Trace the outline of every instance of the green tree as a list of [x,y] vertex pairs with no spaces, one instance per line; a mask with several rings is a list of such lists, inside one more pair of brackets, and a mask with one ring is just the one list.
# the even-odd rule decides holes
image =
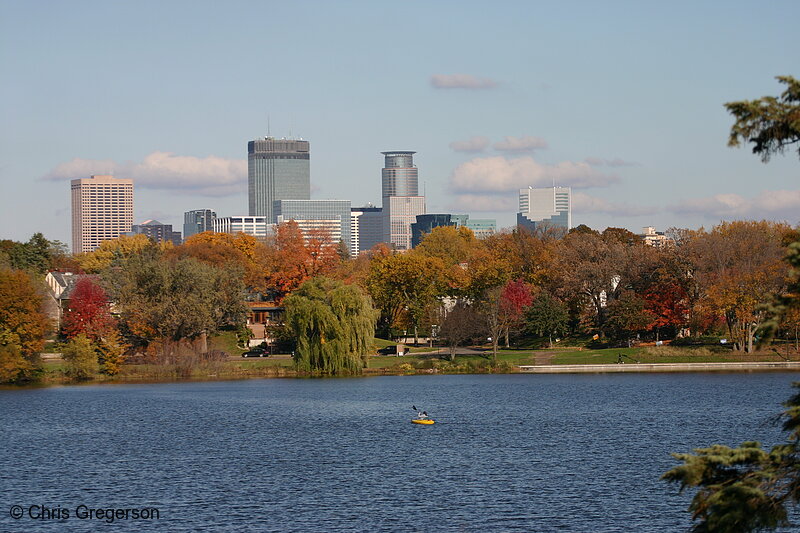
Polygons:
[[165,259],[158,253],[133,256],[121,268],[109,270],[103,273],[107,283],[113,287],[125,330],[137,344],[145,345],[155,340],[170,341],[192,340],[212,334],[225,325],[237,325],[245,320],[244,287],[241,277],[241,272],[229,266],[219,268],[201,262],[193,258]]
[[377,313],[373,308],[369,298],[357,287],[323,277],[317,277],[305,282],[284,300],[286,311],[286,324],[298,340],[294,356],[295,363],[299,370],[327,374],[360,374],[374,337]]
[[[764,163],[768,162],[772,155],[782,153],[790,146],[800,142],[800,81],[790,76],[777,76],[776,79],[788,87],[779,97],[765,96],[755,100],[749,100],[726,103],[725,108],[737,119],[731,129],[728,145],[732,147],[740,146],[742,142],[751,143],[753,153],[759,155]],[[797,147],[798,154],[800,157],[800,146]]]
[[558,300],[549,294],[544,292],[539,294],[530,306],[526,314],[526,324],[529,331],[536,335],[542,336],[547,335],[549,340],[549,344],[552,345],[552,336],[567,333],[569,315],[566,307]]
[[626,337],[629,339],[637,334],[636,333],[650,328],[656,320],[656,316],[648,310],[646,301],[632,291],[625,291],[620,297],[609,305],[608,316],[606,325],[610,330],[614,338],[621,339]]
[[[668,471],[662,476],[663,480],[679,484],[681,493],[687,489],[697,489],[689,508],[696,523],[691,531],[698,533],[745,533],[753,531],[775,530],[779,527],[789,526],[788,508],[800,502],[800,393],[795,393],[784,405],[787,409],[782,413],[783,429],[788,433],[786,443],[774,446],[767,453],[758,442],[744,442],[738,449],[719,445],[694,450],[695,453],[673,454],[682,464]],[[794,383],[794,388],[800,388],[800,383]]]
[[66,364],[66,371],[67,375],[76,380],[87,380],[92,378],[99,370],[98,355],[93,344],[87,336],[80,334],[69,341],[62,351],[63,358]]

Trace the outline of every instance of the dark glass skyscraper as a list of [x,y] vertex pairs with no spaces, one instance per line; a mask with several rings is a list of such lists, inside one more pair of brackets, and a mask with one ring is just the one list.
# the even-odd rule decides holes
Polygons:
[[249,216],[266,216],[268,223],[276,223],[274,202],[278,200],[310,200],[310,165],[309,142],[303,140],[266,138],[248,142],[248,188]]

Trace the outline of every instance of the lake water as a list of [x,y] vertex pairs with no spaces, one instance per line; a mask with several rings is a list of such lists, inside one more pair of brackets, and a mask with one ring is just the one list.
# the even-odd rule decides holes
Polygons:
[[[716,443],[735,445],[750,439],[773,445],[784,438],[770,419],[790,395],[794,373],[759,374],[531,375],[421,376],[344,379],[278,379],[229,382],[65,387],[0,391],[0,531],[321,531],[481,531],[669,532],[689,530],[689,498],[658,478],[676,463],[668,454]],[[147,509],[158,509],[158,517],[108,519],[86,518],[89,509]],[[426,410],[438,422],[432,426],[411,425],[412,405]],[[18,521],[10,517],[13,504],[25,513]]]

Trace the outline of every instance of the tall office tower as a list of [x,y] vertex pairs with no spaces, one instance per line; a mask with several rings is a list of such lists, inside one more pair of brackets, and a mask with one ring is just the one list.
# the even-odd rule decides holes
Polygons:
[[545,226],[563,228],[567,230],[572,229],[571,212],[571,189],[567,187],[537,188],[519,189],[519,211],[517,215],[517,223],[518,227],[527,229],[532,231]]
[[73,253],[91,252],[97,248],[102,241],[116,239],[122,234],[130,231],[133,223],[133,181],[129,179],[117,179],[109,175],[94,175],[87,179],[83,178],[71,180],[72,234],[72,247]]
[[275,223],[274,201],[291,199],[310,200],[310,165],[309,142],[303,140],[267,138],[248,142],[248,196],[250,216],[265,216],[268,223]]
[[146,221],[139,225],[133,225],[130,232],[127,232],[128,235],[136,235],[141,234],[145,235],[155,243],[171,242],[176,246],[180,246],[182,241],[180,232],[173,232],[171,224],[163,224],[156,220],[150,220]]
[[216,213],[210,209],[201,209],[199,210],[193,210],[184,213],[183,236],[184,240],[192,235],[208,231],[213,231],[214,227],[214,220],[216,220]]
[[330,242],[333,246],[343,241],[349,252],[351,245],[351,223],[350,216],[352,203],[348,200],[280,200],[275,202],[275,211],[278,224],[291,220],[295,221],[302,232],[306,241],[310,239],[312,230],[324,231],[330,238]]
[[416,216],[425,213],[425,196],[419,196],[418,185],[418,170],[413,162],[413,151],[389,151],[381,153],[385,156],[385,165],[382,171],[383,241],[398,250],[411,250],[411,224],[416,221]]
[[371,205],[363,207],[355,207],[351,209],[351,255],[355,257],[358,253],[371,250],[375,246],[383,241],[383,221],[382,208]]

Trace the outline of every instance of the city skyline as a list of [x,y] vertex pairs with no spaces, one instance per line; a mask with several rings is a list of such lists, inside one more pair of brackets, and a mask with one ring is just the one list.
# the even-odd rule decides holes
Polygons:
[[[571,187],[574,224],[595,227],[708,227],[730,219],[766,219],[800,223],[800,163],[791,152],[764,165],[746,149],[725,146],[732,120],[723,103],[781,93],[775,75],[800,75],[794,20],[800,19],[800,5],[792,1],[650,5],[625,2],[506,3],[494,10],[479,2],[408,3],[407,29],[416,37],[400,45],[382,35],[392,7],[354,2],[276,4],[236,1],[223,5],[200,2],[115,4],[81,0],[68,3],[0,2],[0,68],[4,74],[0,98],[4,126],[0,131],[0,182],[6,192],[0,211],[4,239],[25,240],[35,232],[69,243],[69,180],[105,173],[136,183],[135,223],[153,218],[180,229],[184,212],[207,206],[226,216],[248,212],[246,141],[267,136],[309,138],[314,145],[311,199],[349,198],[354,206],[381,202],[381,186],[375,178],[386,148],[414,149],[420,172],[419,190],[430,213],[469,213],[472,218],[496,218],[498,229],[515,225],[519,187]],[[269,55],[268,68],[254,68],[252,54],[266,45],[285,48],[287,53]]]

